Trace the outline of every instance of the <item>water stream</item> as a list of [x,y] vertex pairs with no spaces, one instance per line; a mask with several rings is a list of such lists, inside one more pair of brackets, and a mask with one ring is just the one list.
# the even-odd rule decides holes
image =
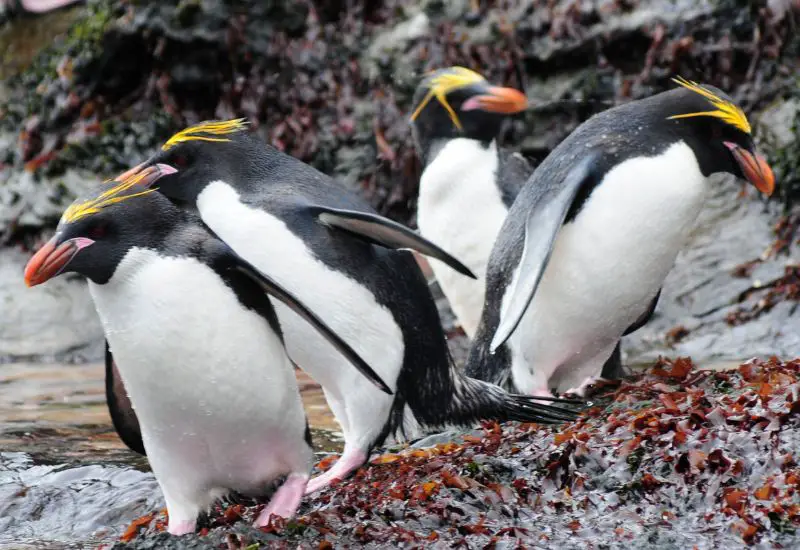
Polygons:
[[[80,548],[116,539],[133,519],[164,506],[157,484],[149,469],[146,459],[128,450],[116,435],[106,408],[102,364],[82,365],[14,363],[1,366],[0,391],[0,548]],[[303,373],[298,372],[298,380],[314,438],[315,447],[320,451],[338,450],[341,446],[337,425],[328,409],[321,388]]]

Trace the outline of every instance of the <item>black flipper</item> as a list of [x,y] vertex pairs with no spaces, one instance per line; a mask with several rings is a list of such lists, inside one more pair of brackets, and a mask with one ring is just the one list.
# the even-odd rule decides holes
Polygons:
[[626,330],[623,335],[624,336],[629,334],[637,330],[645,325],[652,317],[657,305],[661,292],[660,288],[655,297],[652,301],[648,309],[630,326]]
[[377,245],[393,249],[410,249],[443,262],[458,272],[473,279],[478,279],[465,265],[435,244],[403,225],[378,215],[364,212],[335,209],[324,206],[316,205],[310,207],[311,211],[323,224],[350,232]]
[[116,366],[107,341],[105,341],[105,387],[107,404],[114,428],[125,445],[138,454],[146,455],[141,433],[139,422]]
[[601,378],[608,380],[616,380],[621,378],[625,375],[623,368],[621,357],[621,341],[618,341],[616,346],[610,357],[606,361],[601,372]]
[[576,196],[582,187],[592,180],[593,169],[599,153],[589,155],[571,170],[560,184],[543,189],[532,205],[526,220],[524,246],[515,277],[511,282],[507,291],[512,293],[510,299],[504,302],[507,306],[501,311],[499,323],[490,345],[490,353],[494,353],[512,334],[520,322],[534,295],[549,260],[556,237]]
[[230,269],[234,269],[254,281],[263,291],[279,300],[309,323],[321,334],[367,378],[380,389],[387,394],[392,395],[392,390],[382,379],[357,353],[352,347],[343,340],[321,319],[300,301],[297,297],[271,278],[254,267],[226,245],[224,259]]

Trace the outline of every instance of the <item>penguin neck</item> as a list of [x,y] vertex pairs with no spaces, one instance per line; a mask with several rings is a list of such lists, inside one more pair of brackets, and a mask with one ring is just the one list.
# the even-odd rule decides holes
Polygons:
[[441,137],[426,137],[421,136],[418,138],[420,155],[423,166],[423,171],[436,161],[441,151],[446,148],[449,144],[456,143],[462,144],[469,143],[475,150],[490,151],[496,158],[497,154],[496,139],[486,140],[463,136]]
[[432,143],[429,149],[429,154],[420,179],[420,199],[432,208],[438,210],[448,203],[452,204],[451,198],[466,194],[473,200],[485,199],[493,203],[498,200],[502,203],[500,192],[496,181],[500,158],[495,141],[488,142],[467,138],[440,139]]

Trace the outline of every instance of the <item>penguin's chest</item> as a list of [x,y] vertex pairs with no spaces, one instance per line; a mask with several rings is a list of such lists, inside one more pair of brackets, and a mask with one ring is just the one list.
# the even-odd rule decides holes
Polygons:
[[508,212],[495,181],[498,165],[498,154],[493,142],[488,148],[474,140],[459,138],[449,141],[439,152],[431,164],[427,166],[421,177],[418,204],[417,222],[421,233],[463,262],[477,275],[478,279],[473,280],[458,273],[438,260],[430,260],[433,271],[454,312],[469,336],[475,333],[483,305],[486,268],[493,244]]
[[561,348],[559,353],[575,352],[588,345],[601,346],[618,337],[647,307],[659,289],[688,237],[702,206],[705,193],[706,181],[690,148],[680,142],[656,157],[630,159],[614,167],[593,191],[577,216],[560,230],[551,257],[527,314],[527,334],[535,334],[537,346]]
[[90,284],[91,293],[124,382],[139,419],[146,449],[154,466],[172,477],[186,477],[198,484],[209,484],[246,491],[254,483],[263,483],[273,472],[264,457],[273,456],[288,446],[302,443],[305,421],[294,376],[280,340],[262,317],[241,305],[232,290],[206,265],[187,257],[163,257],[153,250],[131,249],[120,264],[111,280],[105,285]]
[[[389,309],[378,303],[370,289],[317,259],[305,241],[291,231],[282,219],[261,209],[242,203],[236,191],[224,182],[211,182],[198,198],[198,207],[205,222],[235,251],[261,271],[269,275],[293,293],[332,328],[340,337],[353,347],[393,389],[404,358],[405,347],[402,332]],[[315,329],[277,300],[272,300],[282,328],[289,356],[323,386],[338,393],[360,391],[376,394],[378,400],[382,394],[370,384],[364,384],[363,376],[332,347]],[[309,218],[308,223],[320,223]]]

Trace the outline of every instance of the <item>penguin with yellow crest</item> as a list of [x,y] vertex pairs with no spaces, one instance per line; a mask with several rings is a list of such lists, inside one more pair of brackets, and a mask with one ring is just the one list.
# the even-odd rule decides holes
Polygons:
[[772,170],[756,148],[747,116],[724,91],[678,78],[678,88],[612,108],[590,118],[558,145],[526,182],[510,210],[491,253],[486,280],[486,302],[466,366],[468,375],[509,386],[529,395],[551,395],[551,390],[582,394],[588,383],[596,376],[626,330],[649,309],[693,227],[715,173],[727,173],[747,180],[763,193],[770,196],[775,184]]

